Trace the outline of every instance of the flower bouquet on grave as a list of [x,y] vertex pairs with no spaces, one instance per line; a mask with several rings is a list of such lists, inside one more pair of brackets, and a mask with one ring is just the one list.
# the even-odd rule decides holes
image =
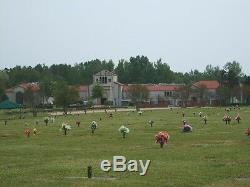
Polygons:
[[28,137],[30,137],[30,133],[31,133],[30,129],[26,129],[25,131],[25,135]]
[[187,123],[186,122],[183,126],[182,131],[185,132],[192,132],[192,126]]
[[55,121],[55,119],[52,115],[49,119],[51,123],[54,123]]
[[246,135],[250,137],[250,128],[248,128],[245,133]]
[[119,131],[122,135],[124,139],[126,137],[126,133],[127,135],[129,133],[129,129],[123,125],[119,128]]
[[239,125],[241,118],[239,114],[237,114],[237,117],[236,115],[235,119],[238,123]]
[[208,117],[206,115],[204,116],[203,117],[204,123],[207,124]]
[[71,130],[71,126],[66,123],[62,123],[61,131],[62,129],[64,131],[64,135],[67,135],[67,131]]
[[167,131],[163,131],[159,132],[159,133],[155,135],[155,142],[160,144],[160,147],[163,148],[163,145],[168,143],[168,142],[170,138],[170,136]]
[[97,127],[97,123],[94,121],[92,121],[90,126],[92,134],[93,134]]
[[227,122],[226,123],[226,124],[230,124],[231,120],[231,117],[229,115],[225,114],[223,118],[223,121]]
[[153,127],[154,121],[153,120],[149,120],[149,122],[148,122],[152,128],[152,125]]
[[141,117],[142,114],[142,111],[140,111],[142,110],[138,111],[138,113]]
[[44,123],[45,123],[47,127],[49,120],[49,119],[50,118],[46,117],[44,119]]
[[33,130],[33,134],[36,135],[37,135],[37,129],[35,127]]

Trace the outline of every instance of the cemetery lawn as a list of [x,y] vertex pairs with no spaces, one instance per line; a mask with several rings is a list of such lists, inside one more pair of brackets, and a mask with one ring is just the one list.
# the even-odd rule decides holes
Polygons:
[[[140,116],[135,112],[113,112],[113,118],[109,118],[106,113],[91,113],[78,115],[61,116],[57,117],[54,124],[50,123],[46,127],[43,120],[46,115],[40,114],[36,117],[26,115],[25,119],[10,120],[6,126],[0,120],[0,185],[5,187],[12,186],[41,186],[45,187],[52,186],[102,186],[106,187],[115,186],[150,186],[155,187],[160,186],[185,187],[198,186],[214,187],[250,186],[250,138],[244,134],[245,130],[250,127],[250,108],[243,108],[229,112],[232,118],[231,124],[226,126],[222,119],[225,113],[224,108],[195,108],[179,109],[146,111]],[[101,160],[110,160],[117,155],[125,156],[129,160],[152,160],[146,176],[140,176],[138,172],[105,172],[100,169]],[[157,132],[167,130],[170,135],[170,142],[161,149],[159,144],[155,144],[154,137]],[[193,133],[181,133],[182,119],[182,111],[185,111],[185,118],[193,127]],[[118,130],[120,126],[125,124],[131,131],[124,140]],[[63,122],[68,122],[73,127],[65,137],[60,129]],[[27,138],[24,133],[26,128],[37,129],[38,135]],[[197,114],[201,111],[207,114],[209,123],[205,126],[203,120]],[[91,133],[90,123],[94,120],[99,124],[93,136]],[[90,164],[93,168],[93,179],[87,179],[87,168]],[[239,126],[234,119],[239,111],[242,119]],[[10,117],[2,111],[1,118]],[[153,128],[148,123],[149,119],[154,121]],[[79,119],[81,123],[79,127],[74,123]],[[36,120],[40,121],[38,125],[34,124]],[[196,111],[196,117],[192,113]]]

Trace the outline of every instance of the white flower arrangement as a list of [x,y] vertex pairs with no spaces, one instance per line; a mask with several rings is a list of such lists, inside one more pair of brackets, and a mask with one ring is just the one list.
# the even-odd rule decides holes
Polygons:
[[149,122],[148,122],[152,128],[152,125],[153,127],[154,121],[153,120],[149,120]]
[[71,130],[71,126],[65,123],[62,123],[62,130],[66,129],[67,130]]
[[49,119],[51,123],[54,123],[55,122],[55,118],[54,117],[50,117],[50,119]]
[[67,135],[67,131],[71,130],[71,126],[70,125],[66,123],[62,123],[61,131],[62,129],[64,131],[64,135]]
[[128,134],[130,132],[128,128],[123,125],[117,130],[121,133],[122,133],[123,137],[124,139],[127,133]]
[[91,131],[93,134],[96,129],[97,127],[98,126],[96,121],[92,121],[90,126],[91,130]]

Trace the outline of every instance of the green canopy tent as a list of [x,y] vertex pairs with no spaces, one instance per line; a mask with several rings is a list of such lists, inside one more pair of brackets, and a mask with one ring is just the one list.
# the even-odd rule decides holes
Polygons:
[[14,109],[21,108],[21,105],[19,104],[17,104],[8,100],[6,100],[0,103],[0,109]]
[[0,110],[3,109],[10,109],[8,110],[13,109],[19,109],[20,119],[21,117],[22,109],[21,111],[22,107],[22,105],[18,104],[15,103],[8,100],[6,100],[0,103]]

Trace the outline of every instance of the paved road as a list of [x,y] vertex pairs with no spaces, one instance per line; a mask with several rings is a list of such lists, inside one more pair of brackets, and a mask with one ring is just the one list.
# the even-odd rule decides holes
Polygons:
[[[168,110],[171,108],[166,107],[164,108],[141,108],[141,111],[156,110]],[[116,111],[119,112],[124,112],[137,111],[133,108],[118,108]],[[89,109],[91,110],[87,110],[87,113],[92,113],[105,112],[105,110],[103,109],[97,109],[93,110]],[[84,111],[80,110],[82,111],[74,111],[68,112],[68,114],[75,115],[80,114],[84,114]],[[63,115],[63,112],[54,112],[50,113],[50,115],[57,116]],[[115,110],[116,109],[107,109],[107,112],[115,112]]]
[[[159,108],[141,108],[141,111],[156,110],[170,110],[170,107],[163,107]],[[136,111],[136,109],[132,108],[117,108],[117,112],[125,112]],[[105,110],[103,109],[96,109],[94,110],[90,109],[86,111],[88,112],[86,113],[94,113],[105,112]],[[68,114],[75,115],[80,114],[84,114],[84,111],[82,110],[80,111],[74,111],[68,112]],[[55,116],[58,115],[58,116],[63,115],[63,112],[53,112],[51,113],[48,114]],[[107,109],[107,112],[115,112],[115,109]],[[171,107],[171,108],[175,109],[179,109],[182,107]],[[191,108],[201,108],[199,107],[186,107],[190,109]],[[215,108],[213,107],[200,107],[203,108]]]

